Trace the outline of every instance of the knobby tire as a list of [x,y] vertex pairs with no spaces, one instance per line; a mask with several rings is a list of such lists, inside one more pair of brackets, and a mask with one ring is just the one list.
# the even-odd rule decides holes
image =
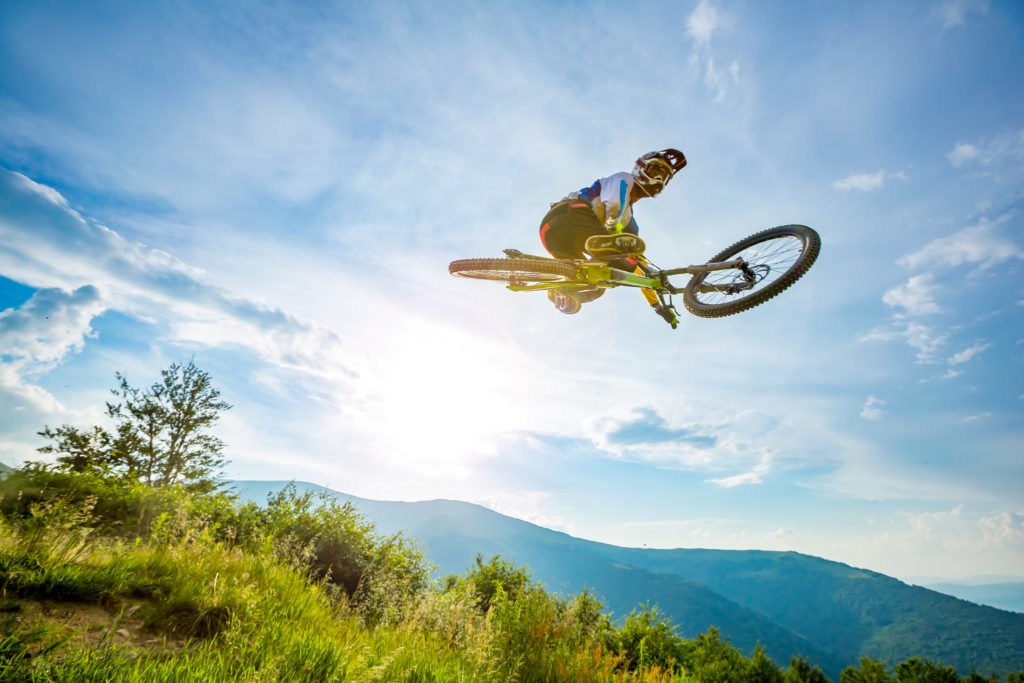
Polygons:
[[[714,318],[728,316],[748,310],[769,300],[791,286],[806,273],[814,263],[820,251],[821,241],[817,232],[807,226],[797,225],[787,225],[764,230],[735,243],[710,259],[708,263],[728,261],[744,250],[772,240],[789,237],[799,240],[801,244],[801,252],[794,262],[788,266],[781,276],[763,288],[722,303],[709,304],[698,299],[701,294],[697,289],[714,273],[702,273],[694,276],[687,284],[684,294],[684,305],[689,312],[700,317]],[[748,265],[757,266],[756,261],[751,261]]]
[[452,275],[477,279],[501,281],[526,284],[540,282],[559,282],[575,280],[578,268],[570,262],[538,258],[480,258],[456,260],[450,263],[449,271]]

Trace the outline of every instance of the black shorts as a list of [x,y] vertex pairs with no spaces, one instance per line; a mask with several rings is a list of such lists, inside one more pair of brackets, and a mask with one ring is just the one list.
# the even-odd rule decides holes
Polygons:
[[[540,230],[540,239],[545,249],[553,256],[560,259],[587,259],[585,248],[586,239],[594,235],[605,235],[610,233],[598,219],[588,203],[581,200],[566,200],[555,204],[543,218]],[[620,259],[609,262],[611,266],[632,271],[636,265],[635,259]]]
[[585,243],[589,236],[607,234],[607,231],[585,200],[557,202],[543,218],[540,230],[540,239],[546,250],[555,258],[566,259],[585,259]]

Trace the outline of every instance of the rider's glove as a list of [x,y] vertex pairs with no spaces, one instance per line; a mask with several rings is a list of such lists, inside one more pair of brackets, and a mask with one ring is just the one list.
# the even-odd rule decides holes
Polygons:
[[674,309],[664,304],[656,304],[652,306],[653,310],[675,329],[677,326],[679,321]]

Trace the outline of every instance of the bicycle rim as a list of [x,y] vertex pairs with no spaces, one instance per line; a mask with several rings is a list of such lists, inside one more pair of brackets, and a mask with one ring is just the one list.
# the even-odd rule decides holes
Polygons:
[[449,273],[455,276],[520,284],[570,281],[576,278],[577,268],[570,262],[560,261],[552,259],[528,258],[485,258],[481,259],[464,259],[451,262],[449,266]]
[[709,262],[723,262],[742,258],[748,265],[754,277],[753,283],[748,282],[740,270],[732,269],[699,274],[693,277],[687,285],[684,296],[684,304],[691,313],[703,317],[722,317],[748,310],[773,298],[796,282],[814,263],[820,250],[820,237],[812,228],[799,225],[788,225],[765,230],[738,242],[713,257]]

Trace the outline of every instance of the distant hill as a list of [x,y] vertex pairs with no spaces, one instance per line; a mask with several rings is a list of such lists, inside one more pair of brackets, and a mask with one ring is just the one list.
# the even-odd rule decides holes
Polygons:
[[[865,655],[893,665],[915,655],[954,666],[962,672],[1004,673],[1024,669],[1024,615],[975,604],[862,569],[798,553],[691,549],[661,550],[624,548],[576,538],[497,513],[481,506],[457,501],[391,502],[361,499],[310,484],[296,483],[298,490],[324,490],[353,503],[385,533],[403,531],[417,540],[442,573],[460,573],[470,566],[477,552],[487,557],[497,554],[529,568],[532,576],[553,591],[574,595],[587,587],[598,595],[617,619],[645,601],[657,604],[689,638],[713,625],[748,655],[759,641],[776,662],[786,664],[793,655],[802,654],[821,666],[834,680],[845,666]],[[287,482],[248,482],[233,482],[244,498],[264,503],[268,494],[280,490]]]
[[923,584],[927,588],[975,603],[993,606],[1001,609],[1020,613],[1024,613],[1024,582],[973,583],[973,584],[949,582]]
[[4,464],[5,463],[0,463],[0,477],[4,476],[8,473],[14,471],[15,468],[9,466]]

